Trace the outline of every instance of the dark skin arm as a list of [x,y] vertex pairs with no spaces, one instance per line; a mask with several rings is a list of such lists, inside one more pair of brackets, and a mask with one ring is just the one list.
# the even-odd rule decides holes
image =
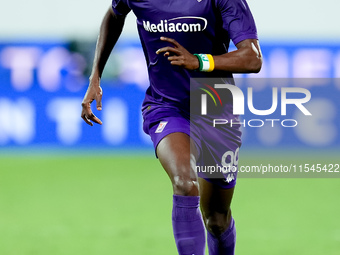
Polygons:
[[124,27],[125,16],[119,16],[115,15],[111,7],[110,7],[103,19],[100,29],[100,33],[97,42],[92,70],[90,78],[89,86],[83,100],[82,105],[82,111],[81,116],[87,124],[93,126],[92,121],[98,124],[102,124],[101,120],[94,115],[91,109],[91,104],[95,99],[97,104],[96,103],[97,110],[102,110],[102,104],[101,102],[102,98],[102,89],[100,83],[101,76],[108,58],[122,31],[123,25]]
[[[221,55],[217,55],[213,56],[215,64],[215,70],[222,70],[234,73],[256,73],[260,71],[262,64],[262,56],[258,40],[254,39],[247,39],[236,44],[237,50],[232,52]],[[171,38],[161,37],[161,40],[169,42],[173,44],[173,47],[169,46],[157,50],[156,54],[164,53],[164,56],[167,57],[171,64],[174,65],[181,66],[189,70],[194,70],[198,69],[199,65],[198,59],[194,55],[190,53],[182,46],[178,42]]]

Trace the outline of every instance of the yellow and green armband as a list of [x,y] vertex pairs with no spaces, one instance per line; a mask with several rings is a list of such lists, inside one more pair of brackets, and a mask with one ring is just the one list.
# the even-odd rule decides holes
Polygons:
[[214,60],[211,54],[193,54],[198,58],[199,62],[199,69],[197,70],[204,72],[209,72],[213,71],[215,66],[214,64]]

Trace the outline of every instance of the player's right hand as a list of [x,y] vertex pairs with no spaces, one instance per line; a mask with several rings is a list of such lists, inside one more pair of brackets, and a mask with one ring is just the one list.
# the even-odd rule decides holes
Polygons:
[[82,111],[81,116],[86,123],[91,126],[93,126],[93,124],[91,121],[101,125],[102,121],[94,115],[91,109],[91,104],[95,99],[96,103],[96,107],[98,111],[102,110],[102,89],[100,85],[100,80],[94,81],[91,80],[89,86],[85,95],[82,102]]

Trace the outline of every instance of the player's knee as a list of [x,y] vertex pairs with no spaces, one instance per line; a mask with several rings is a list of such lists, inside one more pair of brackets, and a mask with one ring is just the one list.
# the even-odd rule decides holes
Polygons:
[[228,212],[222,212],[224,213],[216,212],[214,213],[213,213],[206,218],[206,226],[208,231],[216,236],[219,236],[225,232],[225,231],[228,227],[230,223],[230,217],[228,222]]
[[197,178],[184,178],[179,176],[175,176],[173,182],[173,188],[174,194],[178,195],[187,196],[197,196],[198,194],[198,183]]

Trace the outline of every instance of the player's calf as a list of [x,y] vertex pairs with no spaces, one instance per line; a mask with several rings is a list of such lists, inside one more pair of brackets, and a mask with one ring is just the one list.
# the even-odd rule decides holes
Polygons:
[[206,218],[206,227],[208,231],[208,241],[209,255],[234,255],[235,246],[236,242],[236,232],[234,218],[233,220],[230,211],[222,213],[216,212],[212,213],[211,215]]

